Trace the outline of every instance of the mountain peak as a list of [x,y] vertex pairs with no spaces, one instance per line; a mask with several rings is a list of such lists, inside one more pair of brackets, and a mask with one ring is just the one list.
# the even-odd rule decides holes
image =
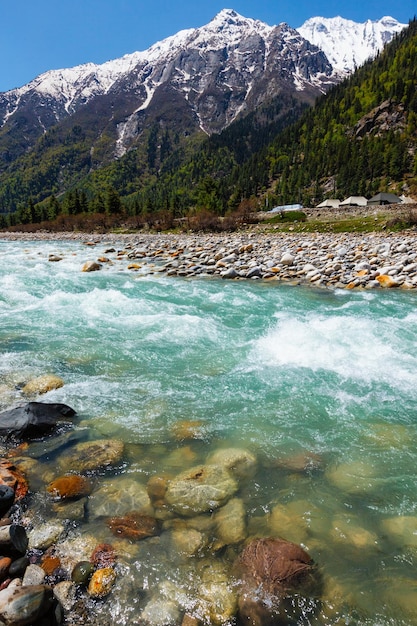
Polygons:
[[370,19],[363,23],[359,23],[338,16],[333,18],[315,17],[310,18],[297,30],[303,37],[323,50],[335,70],[343,75],[349,74],[370,58],[374,57],[396,34],[405,28],[408,24],[402,24],[390,16],[386,16],[374,21]]

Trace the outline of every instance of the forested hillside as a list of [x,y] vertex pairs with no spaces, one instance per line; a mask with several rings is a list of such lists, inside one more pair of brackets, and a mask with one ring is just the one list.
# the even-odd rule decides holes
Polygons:
[[[409,194],[417,193],[417,23],[415,18],[374,61],[367,63],[348,79],[319,99],[315,107],[302,111],[302,104],[280,97],[266,104],[247,117],[231,125],[220,134],[184,142],[181,133],[168,132],[157,121],[149,127],[143,145],[102,169],[90,173],[84,159],[91,158],[82,147],[85,139],[77,126],[69,128],[63,141],[66,165],[62,175],[71,168],[77,168],[79,179],[78,185],[57,199],[54,188],[48,188],[48,168],[61,167],[62,149],[55,160],[45,164],[39,154],[28,155],[27,171],[32,173],[32,181],[27,188],[27,197],[13,216],[3,216],[3,223],[37,222],[62,215],[98,213],[141,217],[163,212],[173,219],[201,211],[223,215],[248,203],[253,207],[262,208],[266,205],[300,202],[307,206],[316,204],[326,197],[367,196],[386,190]],[[13,176],[0,188],[3,199],[13,187]]]

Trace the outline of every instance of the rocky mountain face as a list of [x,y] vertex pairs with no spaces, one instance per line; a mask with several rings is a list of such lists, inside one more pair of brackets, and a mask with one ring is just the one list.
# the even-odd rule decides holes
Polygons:
[[151,118],[165,119],[167,124],[176,125],[181,132],[191,132],[198,127],[209,134],[220,131],[240,115],[251,110],[283,91],[296,93],[300,99],[311,101],[335,82],[333,69],[323,52],[303,38],[300,33],[285,24],[271,27],[262,22],[242,17],[232,10],[222,10],[207,26],[182,31],[142,52],[137,52],[101,65],[88,64],[69,69],[46,72],[23,87],[0,94],[0,154],[4,165],[29,148],[47,130],[69,118],[74,118],[74,123],[96,125],[96,137],[105,132],[111,135],[113,143],[113,156],[120,156],[131,146]]
[[[23,87],[0,94],[0,173],[6,174],[16,161],[31,152],[35,145],[41,163],[43,150],[57,143],[66,146],[83,138],[84,146],[88,143],[89,163],[82,164],[92,170],[123,155],[138,144],[143,134],[156,124],[161,128],[183,137],[202,130],[209,135],[220,132],[234,121],[280,95],[289,102],[289,94],[301,102],[311,103],[342,77],[340,68],[345,62],[329,54],[343,36],[343,49],[350,50],[367,45],[370,56],[402,26],[390,18],[384,18],[384,31],[366,27],[362,30],[349,26],[350,38],[343,34],[347,22],[334,22],[320,18],[307,22],[297,31],[284,23],[274,26],[243,17],[232,10],[223,10],[206,26],[181,31],[149,48],[100,65],[90,63],[73,68],[46,72]],[[355,61],[349,61],[351,67],[360,60],[356,52]],[[56,174],[56,181],[63,180],[62,171]],[[67,159],[71,158],[70,150],[66,148]]]

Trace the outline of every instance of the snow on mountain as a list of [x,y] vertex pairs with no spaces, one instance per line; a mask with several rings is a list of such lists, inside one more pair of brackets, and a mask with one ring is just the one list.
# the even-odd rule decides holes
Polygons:
[[7,124],[19,135],[19,140],[9,143],[5,133],[0,152],[9,163],[52,126],[70,117],[79,117],[76,123],[87,124],[90,131],[93,124],[98,138],[106,129],[106,136],[114,137],[113,155],[119,157],[129,150],[146,127],[147,119],[160,119],[161,115],[167,115],[177,131],[187,133],[199,127],[209,134],[220,131],[242,114],[247,113],[280,94],[311,103],[342,77],[375,53],[405,26],[388,17],[360,24],[339,18],[311,18],[298,31],[284,23],[274,26],[241,15],[230,9],[224,9],[203,27],[183,30],[153,45],[148,50],[132,53],[100,65],[89,63],[71,68],[46,72],[22,87],[0,94],[0,128]]
[[90,63],[68,69],[54,70],[42,74],[23,87],[0,94],[0,126],[4,125],[17,111],[36,111],[37,125],[44,131],[53,124],[76,112],[93,99],[109,94],[117,98],[124,97],[126,116],[118,124],[119,139],[117,153],[121,154],[125,149],[126,139],[134,134],[137,115],[150,107],[157,94],[165,90],[165,102],[169,91],[171,99],[181,97],[199,122],[199,127],[209,133],[220,130],[233,121],[240,112],[250,110],[283,89],[310,92],[310,99],[325,91],[333,82],[331,66],[322,51],[303,39],[299,33],[285,24],[270,26],[258,20],[243,17],[231,9],[224,9],[208,24],[199,28],[184,30],[155,44],[145,51],[133,53],[101,65]]
[[408,25],[399,23],[396,19],[386,16],[376,21],[368,20],[362,24],[340,17],[331,18],[315,17],[309,19],[297,30],[303,37],[323,50],[335,70],[345,75],[352,72],[370,58],[374,58],[383,47],[393,39],[394,35],[404,29]]

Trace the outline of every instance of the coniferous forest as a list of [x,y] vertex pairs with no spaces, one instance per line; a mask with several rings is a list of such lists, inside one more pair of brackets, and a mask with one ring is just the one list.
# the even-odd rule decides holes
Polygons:
[[[117,223],[136,227],[157,221],[161,227],[171,228],[176,219],[201,214],[218,216],[292,203],[314,206],[327,197],[343,198],[352,195],[370,196],[380,191],[417,194],[417,22],[415,18],[377,57],[360,68],[349,78],[332,89],[311,108],[283,95],[232,124],[221,133],[208,137],[202,133],[187,137],[156,120],[146,131],[140,144],[116,161],[106,157],[109,144],[104,133],[92,154],[89,133],[77,125],[63,124],[50,130],[39,139],[34,149],[16,159],[10,167],[0,173],[0,228],[21,224],[55,223],[57,227],[104,228]],[[94,120],[91,120],[90,132],[94,134]]]

